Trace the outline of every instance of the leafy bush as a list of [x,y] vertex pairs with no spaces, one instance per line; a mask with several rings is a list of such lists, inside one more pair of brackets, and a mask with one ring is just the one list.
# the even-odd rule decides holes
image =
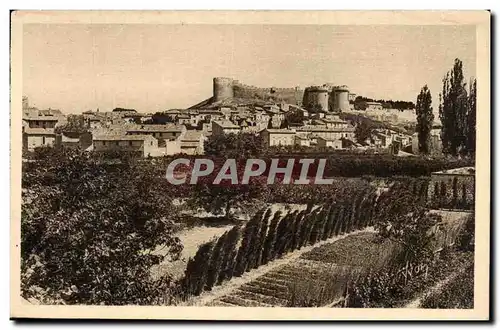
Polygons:
[[155,281],[150,277],[150,268],[159,263],[166,257],[151,253],[159,246],[166,246],[169,258],[177,259],[182,249],[179,239],[173,235],[174,223],[164,215],[174,215],[176,211],[169,196],[164,193],[164,186],[151,171],[132,162],[116,161],[112,163],[98,155],[66,150],[36,153],[34,161],[23,164],[23,199],[21,219],[21,290],[23,297],[36,299],[44,303],[121,305],[128,304],[154,304],[166,301],[165,293],[171,283],[168,274]]

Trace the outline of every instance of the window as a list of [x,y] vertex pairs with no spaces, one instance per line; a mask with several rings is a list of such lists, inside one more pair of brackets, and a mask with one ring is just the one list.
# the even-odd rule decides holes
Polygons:
[[116,146],[119,146],[119,141],[117,141],[115,142]]
[[42,143],[44,146],[46,142],[46,138],[44,137],[42,137]]
[[131,142],[133,141],[129,141],[129,146],[132,146],[133,143]]

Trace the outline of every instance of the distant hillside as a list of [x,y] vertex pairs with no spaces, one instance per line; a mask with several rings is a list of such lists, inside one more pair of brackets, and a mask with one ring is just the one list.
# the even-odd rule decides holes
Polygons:
[[414,132],[410,127],[396,126],[389,123],[376,120],[358,114],[346,113],[340,113],[339,116],[341,119],[355,123],[365,121],[369,123],[371,127],[375,128],[390,129],[395,131],[399,133],[409,134],[413,134]]
[[356,110],[365,110],[367,106],[366,107],[366,102],[377,102],[382,104],[383,108],[404,110],[409,109],[414,109],[415,105],[412,101],[403,101],[399,100],[395,101],[391,100],[385,100],[381,99],[377,100],[361,96],[357,96],[353,102]]
[[118,108],[115,108],[111,111],[114,112],[138,112],[134,109]]

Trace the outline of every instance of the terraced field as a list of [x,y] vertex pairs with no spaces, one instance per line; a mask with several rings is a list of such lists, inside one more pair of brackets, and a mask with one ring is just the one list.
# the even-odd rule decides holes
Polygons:
[[319,306],[328,304],[342,297],[348,281],[355,279],[372,267],[380,267],[388,261],[395,250],[394,245],[387,241],[383,242],[376,239],[374,233],[364,233],[349,236],[330,244],[326,244],[316,248],[287,264],[279,267],[261,276],[210,302],[207,306],[225,306],[268,307]]

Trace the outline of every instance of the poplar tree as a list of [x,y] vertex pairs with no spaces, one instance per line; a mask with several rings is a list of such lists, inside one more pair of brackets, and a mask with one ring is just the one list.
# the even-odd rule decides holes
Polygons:
[[189,259],[185,272],[184,282],[183,280],[185,294],[198,296],[201,293],[205,285],[207,279],[209,262],[211,258],[212,250],[214,246],[215,241],[210,241],[201,245],[194,257]]
[[224,280],[233,278],[232,277],[234,265],[234,260],[237,254],[236,247],[238,243],[240,235],[240,226],[234,226],[228,233],[224,248],[223,249],[223,253],[221,265],[221,271],[217,280],[217,284],[221,284]]
[[292,234],[292,240],[290,248],[290,252],[298,248],[299,247],[300,237],[300,231],[303,220],[305,216],[305,211],[301,211],[296,217],[294,220]]
[[268,230],[270,218],[271,216],[271,209],[269,208],[266,212],[261,222],[261,225],[259,233],[259,239],[257,243],[255,259],[252,265],[252,268],[256,268],[262,265],[262,256],[265,242]]
[[249,262],[249,257],[252,256],[252,252],[255,247],[253,245],[256,239],[260,227],[260,223],[262,215],[262,213],[260,210],[256,215],[249,220],[245,226],[242,233],[242,240],[237,254],[236,263],[234,271],[234,276],[241,276],[247,269]]
[[262,264],[266,264],[271,260],[272,256],[272,252],[274,245],[278,224],[280,220],[282,213],[278,210],[274,215],[271,221],[268,229],[264,246],[262,253]]
[[475,153],[476,145],[476,79],[472,79],[470,84],[469,95],[468,99],[467,128],[467,152],[472,155],[476,154]]
[[422,88],[417,98],[416,109],[417,120],[417,124],[416,128],[418,136],[418,140],[419,152],[425,154],[429,154],[431,149],[431,135],[430,135],[434,119],[432,104],[432,98],[431,93],[426,84]]
[[205,290],[210,290],[216,283],[220,273],[224,250],[225,243],[227,239],[228,233],[229,232],[225,232],[222,236],[220,236],[215,245],[213,249],[212,253],[208,267],[207,280],[206,278]]
[[456,156],[460,153],[466,152],[467,115],[468,103],[467,91],[462,68],[462,60],[455,59],[454,65],[451,71],[448,72],[443,79],[443,89],[440,98],[439,114],[442,124],[441,136],[443,147],[443,152],[451,155]]

